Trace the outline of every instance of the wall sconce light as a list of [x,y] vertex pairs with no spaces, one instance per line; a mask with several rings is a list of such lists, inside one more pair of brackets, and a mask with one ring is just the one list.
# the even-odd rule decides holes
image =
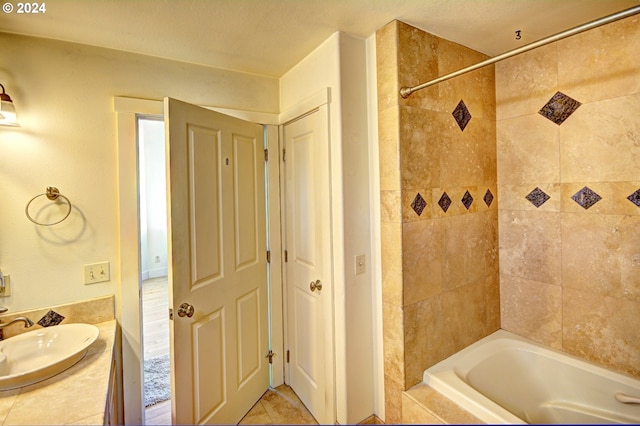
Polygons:
[[2,92],[0,95],[0,125],[11,126],[19,126],[13,102],[8,94],[6,94],[4,86],[0,83],[0,88],[2,88]]

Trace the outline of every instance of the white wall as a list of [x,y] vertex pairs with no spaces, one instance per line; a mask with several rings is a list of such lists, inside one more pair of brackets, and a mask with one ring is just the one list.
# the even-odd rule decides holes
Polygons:
[[364,254],[369,265],[371,261],[369,165],[367,106],[367,70],[365,41],[342,33],[336,33],[281,78],[281,112],[293,109],[301,100],[310,97],[320,90],[329,87],[331,95],[329,107],[331,163],[332,221],[334,284],[336,347],[336,395],[337,421],[342,424],[352,424],[362,420],[374,413],[374,400],[373,285],[369,266],[365,274],[355,276],[354,259],[356,255]]
[[140,210],[141,273],[143,280],[167,275],[168,271],[166,187],[164,120],[140,119],[138,123],[139,144]]
[[[47,306],[118,293],[119,257],[118,224],[116,115],[113,111],[113,96],[159,99],[170,96],[197,104],[278,113],[278,80],[274,79],[76,44],[0,33],[0,80],[14,101],[22,128],[0,127],[0,184],[4,200],[0,215],[0,268],[11,275],[12,296],[0,300],[0,304],[14,311]],[[74,205],[71,216],[59,225],[44,227],[33,225],[24,214],[25,205],[33,196],[44,192],[46,186],[56,186]],[[82,264],[110,260],[112,281],[83,286]]]

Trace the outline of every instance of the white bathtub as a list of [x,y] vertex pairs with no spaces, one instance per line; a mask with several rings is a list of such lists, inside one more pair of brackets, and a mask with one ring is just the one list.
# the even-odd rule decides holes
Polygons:
[[618,392],[640,398],[640,381],[614,372],[515,335],[504,330],[499,330],[426,370],[424,374],[424,382],[485,422],[492,424],[501,423],[515,424],[536,423],[586,424],[593,423],[640,423],[640,404],[626,404],[618,401],[615,396]]

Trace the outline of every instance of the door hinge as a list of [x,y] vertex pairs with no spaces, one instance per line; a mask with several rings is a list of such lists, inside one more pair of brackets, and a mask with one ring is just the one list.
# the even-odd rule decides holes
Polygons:
[[286,160],[286,149],[283,149],[282,161],[285,162]]
[[269,350],[266,356],[267,359],[268,357],[268,361],[271,365],[273,362],[273,358],[275,355],[275,353],[271,350]]
[[264,155],[265,161],[268,161],[268,149],[264,149]]
[[284,262],[288,262],[288,254],[287,250],[284,250]]
[[267,250],[266,257],[267,264],[268,263],[272,262],[271,261],[271,254],[270,250]]
[[287,350],[286,355],[286,362],[289,363],[290,361],[290,352],[291,351]]
[[173,309],[171,308],[169,308],[169,320],[173,320]]

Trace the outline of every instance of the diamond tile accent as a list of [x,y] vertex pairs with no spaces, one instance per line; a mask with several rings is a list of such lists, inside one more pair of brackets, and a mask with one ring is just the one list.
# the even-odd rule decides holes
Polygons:
[[491,204],[494,198],[494,197],[490,190],[488,188],[483,198],[485,203],[489,208]]
[[537,187],[529,193],[525,198],[533,204],[537,208],[544,204],[551,197],[539,188]]
[[589,188],[585,186],[584,188],[583,188],[571,197],[574,201],[585,209],[588,209],[603,198]]
[[450,206],[452,202],[452,201],[446,192],[444,192],[438,202],[439,205],[445,213],[446,213]]
[[470,191],[466,191],[461,201],[467,210],[469,210],[470,207],[473,202],[473,198],[469,192]]
[[422,213],[427,204],[427,203],[421,195],[419,192],[411,204],[412,209],[413,209],[419,217]]
[[471,115],[462,99],[456,107],[452,113],[453,116],[461,130],[463,131],[471,119]]
[[60,324],[65,318],[65,317],[52,310],[51,310],[37,322],[40,326],[45,327],[54,326]]
[[566,95],[561,92],[557,92],[542,108],[538,113],[560,126],[571,114],[577,110],[581,103],[574,99]]
[[640,207],[640,189],[639,189],[636,191],[628,197],[626,198],[630,201],[637,206]]

